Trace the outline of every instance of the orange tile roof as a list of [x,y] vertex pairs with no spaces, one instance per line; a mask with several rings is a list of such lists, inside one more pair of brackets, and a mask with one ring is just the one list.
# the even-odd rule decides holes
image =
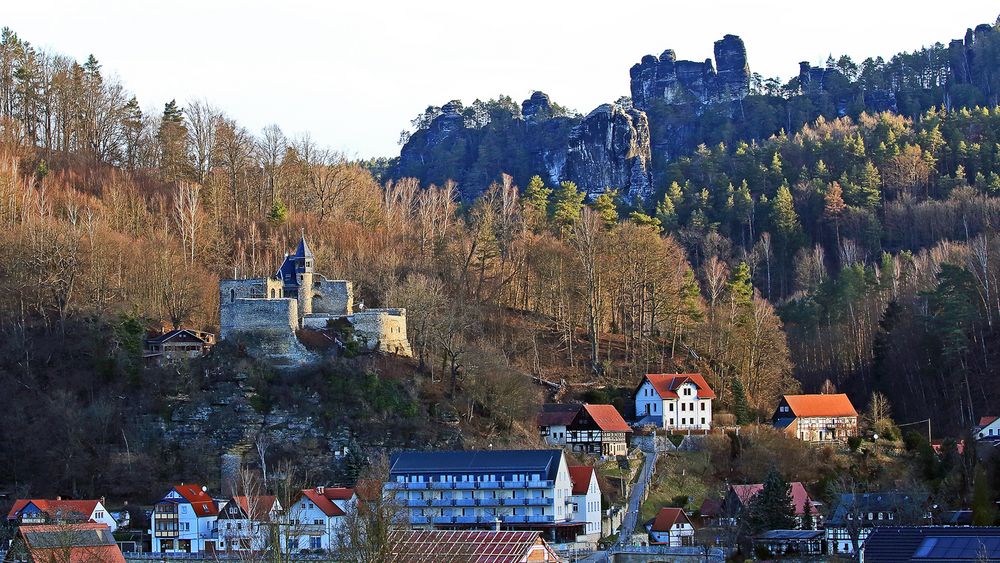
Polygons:
[[784,395],[783,398],[786,402],[795,416],[800,417],[859,416],[846,394],[806,394],[804,395]]
[[190,503],[194,511],[196,516],[201,517],[218,515],[218,507],[210,495],[198,484],[184,484],[174,486],[174,490]]
[[[248,518],[257,521],[270,521],[270,513],[274,507],[276,502],[276,497],[265,495],[261,496],[253,497],[253,507],[250,506],[251,501],[251,497],[245,496],[236,496],[232,498]],[[251,515],[251,507],[253,513]]]
[[569,466],[568,468],[573,486],[571,495],[582,495],[587,493],[594,471],[593,466]]
[[318,488],[303,489],[301,493],[312,502],[328,517],[343,516],[347,513],[332,501],[335,500],[348,500],[352,498],[355,493],[354,489],[346,488],[332,488],[322,487],[322,493],[319,486]]
[[686,514],[682,509],[676,508],[661,508],[654,521],[650,531],[659,532],[669,532],[675,524],[684,523],[692,524]]
[[107,525],[95,523],[64,525],[29,525],[19,527],[17,541],[22,542],[32,561],[39,562],[79,563],[90,563],[97,561],[104,563],[125,563],[125,559],[116,543]]
[[20,517],[20,513],[29,503],[35,506],[41,511],[53,518],[59,513],[64,517],[73,514],[78,514],[89,519],[100,501],[96,500],[60,500],[38,499],[17,499],[7,516],[7,520],[14,520]]
[[583,408],[594,421],[601,430],[609,432],[631,432],[631,429],[614,406],[610,405],[602,405],[584,404]]
[[661,398],[666,399],[679,398],[675,390],[682,384],[688,382],[692,383],[697,387],[699,398],[716,398],[715,393],[701,374],[692,373],[690,374],[647,374],[645,377],[653,386]]

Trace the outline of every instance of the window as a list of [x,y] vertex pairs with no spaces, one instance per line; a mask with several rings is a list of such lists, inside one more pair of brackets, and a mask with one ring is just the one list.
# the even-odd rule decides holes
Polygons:
[[322,543],[321,545],[322,538],[320,537],[314,536],[310,538],[310,549],[316,550],[318,549],[322,549]]
[[702,425],[706,424],[705,419],[703,416],[701,419],[701,423]]
[[704,411],[705,409],[705,402],[701,402],[700,405],[700,410]]
[[670,407],[669,409],[672,413],[674,410],[674,403],[670,403],[669,407]]

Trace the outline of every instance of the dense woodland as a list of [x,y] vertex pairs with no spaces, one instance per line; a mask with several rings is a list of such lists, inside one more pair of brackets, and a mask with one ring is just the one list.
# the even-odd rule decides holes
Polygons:
[[[140,437],[136,416],[159,405],[146,396],[196,395],[209,381],[198,369],[163,374],[142,368],[141,341],[144,331],[181,326],[215,329],[219,278],[271,275],[303,229],[325,274],[354,281],[356,298],[370,305],[406,306],[415,361],[406,369],[441,388],[440,398],[485,435],[514,429],[528,437],[541,392],[528,376],[591,384],[591,399],[613,400],[628,414],[626,396],[642,373],[694,369],[705,373],[738,423],[768,418],[781,392],[839,386],[863,402],[873,389],[885,390],[902,421],[932,416],[937,428],[957,435],[998,398],[996,387],[1000,267],[995,259],[1000,195],[1000,110],[979,108],[933,110],[912,118],[885,113],[816,121],[765,140],[703,146],[670,166],[662,197],[643,210],[620,207],[612,192],[587,203],[572,181],[549,187],[537,175],[518,186],[513,177],[499,174],[476,201],[462,202],[454,181],[425,186],[413,179],[385,180],[383,162],[354,162],[305,136],[288,137],[276,125],[252,133],[209,102],[194,100],[146,109],[92,57],[82,63],[38,49],[6,28],[0,40],[0,325],[3,335],[0,386],[0,470],[20,487],[45,478],[46,489],[95,494],[122,476],[100,470],[107,456],[143,448],[151,458],[162,443]],[[414,418],[436,415],[440,406],[414,394],[400,411]],[[47,428],[45,448],[28,438],[39,428]],[[274,375],[250,380],[264,391]],[[179,458],[159,478],[184,469]]]

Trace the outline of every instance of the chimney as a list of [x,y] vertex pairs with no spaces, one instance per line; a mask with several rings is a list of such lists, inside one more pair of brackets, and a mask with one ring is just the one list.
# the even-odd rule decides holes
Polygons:
[[105,497],[103,496],[101,496],[99,500],[99,501],[103,506],[105,503]]
[[316,493],[321,495],[324,494],[325,488],[324,486],[317,486],[315,490],[316,490]]
[[61,501],[62,499],[61,495],[59,496],[57,496],[56,499],[57,501]]

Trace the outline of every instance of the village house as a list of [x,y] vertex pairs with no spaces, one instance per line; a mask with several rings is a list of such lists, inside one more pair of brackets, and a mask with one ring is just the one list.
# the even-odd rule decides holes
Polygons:
[[536,421],[541,438],[551,445],[566,446],[567,427],[583,406],[579,404],[570,404],[548,403],[543,405]]
[[218,506],[215,500],[207,493],[208,489],[196,484],[182,484],[174,486],[155,506],[152,513],[150,529],[151,541],[151,551],[157,553],[214,553],[217,549],[215,530],[218,513]]
[[1000,440],[1000,416],[983,416],[974,430],[975,435],[977,440]]
[[774,427],[785,431],[786,434],[807,442],[820,442],[845,441],[850,437],[858,435],[858,414],[846,394],[809,394],[805,395],[783,395],[773,415],[773,423]]
[[[746,484],[730,485],[722,504],[722,516],[730,523],[734,522],[741,512],[747,508],[754,497],[763,490],[764,484]],[[801,482],[790,482],[790,494],[797,527],[801,528],[807,510],[812,518],[814,527],[818,527],[822,522],[822,516],[820,510],[822,504],[811,499]]]
[[125,558],[115,542],[112,532],[104,523],[91,523],[24,525],[19,528],[3,560],[4,563],[125,563]]
[[279,536],[281,512],[282,508],[275,496],[232,496],[221,505],[216,523],[216,534],[219,550],[224,552],[261,551],[273,545]]
[[524,531],[467,531],[429,530],[394,530],[389,533],[388,539],[390,560],[396,563],[464,562],[477,563],[558,563],[563,561],[538,532]]
[[691,430],[707,430],[711,428],[712,418],[712,404],[715,394],[701,374],[648,374],[643,379],[634,394],[635,414],[639,424],[653,424],[668,429]]
[[584,404],[566,427],[566,445],[570,447],[573,452],[585,453],[604,457],[627,455],[628,437],[632,430],[615,408],[611,405],[600,405]]
[[572,484],[572,488],[570,500],[575,517],[586,522],[582,539],[595,542],[600,539],[602,530],[602,515],[601,492],[596,472],[593,466],[570,466],[569,471]]
[[931,524],[931,516],[926,507],[928,499],[926,494],[916,494],[892,492],[846,493],[840,495],[836,509],[825,523],[825,539],[829,554],[852,554],[856,552],[856,548],[862,544],[874,528],[884,526],[903,526]]
[[317,486],[309,489],[303,489],[287,513],[289,529],[286,537],[281,538],[283,542],[290,541],[297,545],[291,551],[318,550],[329,550],[337,547],[339,531],[349,508],[358,501],[356,490],[350,488]]
[[215,334],[191,329],[176,329],[148,337],[144,342],[144,351],[143,356],[148,364],[163,365],[185,361],[202,356],[207,353],[215,343]]
[[655,518],[649,523],[647,528],[653,542],[673,547],[693,545],[695,527],[683,509],[665,507],[660,510]]
[[483,450],[477,451],[434,451],[397,453],[391,458],[389,479],[384,485],[385,492],[394,494],[407,510],[409,524],[416,529],[450,528],[487,529],[502,528],[540,531],[552,543],[571,542],[586,532],[585,514],[574,513],[572,502],[573,483],[563,450]]
[[7,515],[7,522],[19,525],[84,523],[91,522],[106,525],[112,533],[118,528],[118,524],[111,513],[106,509],[103,503],[103,498],[99,500],[66,500],[59,497],[53,500],[45,499],[17,499]]

